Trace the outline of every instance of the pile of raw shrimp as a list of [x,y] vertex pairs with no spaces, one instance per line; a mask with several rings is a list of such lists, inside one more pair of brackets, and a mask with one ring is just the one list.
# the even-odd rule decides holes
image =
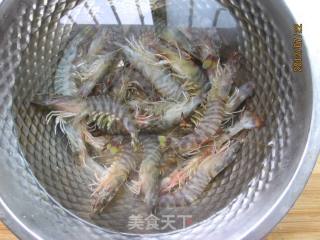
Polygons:
[[105,29],[84,28],[72,37],[62,54],[54,78],[53,91],[43,94],[38,94],[32,102],[37,106],[44,107],[47,112],[46,119],[48,124],[54,120],[54,129],[68,140],[68,147],[75,162],[80,166],[86,165],[90,160],[103,167],[92,186],[92,208],[94,213],[101,213],[116,196],[123,186],[129,188],[133,194],[141,196],[148,210],[154,212],[160,207],[175,207],[193,204],[202,197],[208,187],[218,174],[234,161],[248,130],[261,126],[261,119],[246,108],[246,99],[252,97],[255,85],[250,81],[238,87],[234,84],[239,68],[239,55],[219,56],[219,50],[209,38],[195,39],[188,30],[166,29],[156,37],[152,35],[129,36],[118,42],[108,40],[109,31]]

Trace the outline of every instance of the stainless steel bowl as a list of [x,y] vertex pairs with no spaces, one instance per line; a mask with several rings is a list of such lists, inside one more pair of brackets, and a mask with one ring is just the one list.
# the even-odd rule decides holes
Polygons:
[[[200,25],[204,12],[212,17],[212,24],[225,36],[237,36],[235,43],[246,60],[244,66],[251,74],[258,87],[252,103],[257,112],[265,118],[265,127],[249,134],[244,145],[235,162],[219,176],[203,199],[193,206],[174,209],[161,209],[160,215],[192,215],[193,224],[187,227],[169,231],[130,231],[127,225],[129,217],[143,211],[142,204],[124,191],[116,202],[112,204],[104,214],[97,216],[90,215],[89,186],[94,175],[90,166],[81,169],[73,165],[63,139],[55,134],[51,125],[47,126],[43,114],[30,106],[30,100],[40,89],[50,88],[60,54],[70,36],[73,26],[77,24],[72,14],[77,10],[84,11],[94,24],[99,19],[99,13],[95,7],[107,1],[47,0],[5,0],[0,6],[0,79],[1,119],[0,154],[1,158],[0,179],[0,199],[5,223],[22,239],[219,239],[262,239],[288,211],[303,189],[315,163],[319,149],[320,130],[317,125],[320,121],[320,71],[319,32],[313,28],[316,16],[311,14],[314,1],[304,1],[220,0],[223,9],[218,11],[214,0],[193,1],[179,0],[174,1],[173,8],[167,7],[164,13],[172,24],[195,24],[187,17],[184,21],[183,12],[195,14]],[[294,36],[293,26],[296,21],[303,24],[303,73],[292,72],[293,52],[292,43]],[[225,9],[229,10],[237,23],[235,35],[231,31],[219,30],[219,18],[223,18],[224,23],[230,23],[230,14],[223,15]],[[117,24],[122,20],[119,11],[114,7],[109,9]],[[309,13],[300,17],[302,7]],[[198,6],[201,11],[197,13],[191,9]],[[148,21],[139,14],[140,21]],[[120,1],[113,0],[114,6]]]

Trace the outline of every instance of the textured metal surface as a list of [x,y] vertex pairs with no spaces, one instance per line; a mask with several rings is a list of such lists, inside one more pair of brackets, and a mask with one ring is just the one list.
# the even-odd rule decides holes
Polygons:
[[[25,231],[16,231],[27,238],[62,239],[98,239],[105,237],[116,239],[126,239],[130,231],[127,227],[129,215],[140,214],[147,216],[145,206],[124,189],[110,206],[105,213],[99,216],[90,217],[89,186],[95,176],[89,166],[81,169],[73,164],[63,137],[55,135],[52,126],[46,125],[43,113],[29,105],[32,96],[41,90],[50,88],[58,60],[74,26],[60,24],[60,19],[67,14],[71,23],[75,22],[68,13],[82,1],[39,0],[35,1],[7,1],[3,7],[12,11],[14,5],[15,16],[11,16],[11,24],[5,27],[1,24],[1,34],[0,65],[0,97],[2,104],[0,108],[0,127],[2,134],[0,138],[1,168],[1,180],[0,189],[2,205],[6,206],[7,215],[18,217],[12,222],[17,222]],[[239,25],[239,49],[246,60],[244,68],[251,73],[250,78],[257,83],[256,95],[253,99],[252,107],[265,118],[266,126],[262,129],[250,133],[236,161],[217,178],[204,198],[191,207],[172,209],[161,209],[159,214],[192,215],[193,225],[187,228],[167,233],[145,232],[154,235],[146,235],[145,239],[204,239],[208,237],[238,239],[245,236],[245,232],[261,220],[279,198],[299,166],[306,145],[312,114],[312,81],[308,67],[308,58],[305,59],[305,72],[298,75],[291,72],[291,42],[287,42],[291,34],[293,21],[283,4],[278,1],[251,1],[221,0],[222,4],[231,11]],[[87,3],[89,14],[95,15],[94,7]],[[142,236],[133,234],[131,239],[138,239]],[[254,238],[263,237],[257,233]]]

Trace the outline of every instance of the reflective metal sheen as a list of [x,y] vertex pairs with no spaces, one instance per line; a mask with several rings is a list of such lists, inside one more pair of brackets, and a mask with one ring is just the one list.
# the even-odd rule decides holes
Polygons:
[[[201,22],[201,19],[180,17],[181,24],[214,26],[230,40],[230,44],[235,44],[245,59],[244,68],[251,73],[252,80],[258,85],[251,105],[265,120],[265,127],[250,133],[236,161],[222,173],[212,185],[205,197],[194,205],[175,209],[161,209],[159,214],[193,215],[193,224],[186,228],[168,232],[147,232],[138,234],[127,229],[128,216],[143,211],[142,203],[137,201],[124,190],[118,200],[111,204],[106,213],[92,217],[90,213],[90,184],[95,173],[89,167],[81,169],[73,165],[62,136],[55,136],[53,125],[47,126],[43,114],[30,106],[30,100],[40,89],[49,88],[61,53],[72,32],[72,27],[77,24],[77,7],[84,3],[89,10],[84,17],[79,9],[79,19],[86,24],[92,24],[104,20],[108,24],[118,24],[153,25],[157,21],[148,10],[143,10],[144,16],[137,12],[136,17],[124,17],[127,10],[110,8],[111,17],[101,15],[96,7],[108,1],[54,0],[4,0],[0,6],[0,133],[0,203],[5,223],[22,239],[115,239],[158,239],[162,240],[189,239],[262,239],[288,211],[302,191],[315,164],[319,150],[320,129],[318,125],[320,121],[320,53],[319,49],[320,35],[315,26],[317,15],[311,15],[313,4],[292,0],[281,1],[275,0],[219,0],[220,4],[231,13],[234,19],[220,9],[220,19],[214,17],[211,22]],[[292,72],[293,50],[292,45],[295,23],[303,23],[303,73]],[[174,16],[191,1],[182,0],[173,8],[167,7],[167,24],[179,24]],[[213,0],[192,1],[209,7],[217,4]],[[302,7],[307,12],[311,14],[301,14]],[[238,30],[235,36],[233,32],[230,28]]]

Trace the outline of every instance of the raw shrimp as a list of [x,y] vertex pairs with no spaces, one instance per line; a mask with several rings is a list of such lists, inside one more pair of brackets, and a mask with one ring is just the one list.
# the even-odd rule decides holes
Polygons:
[[[86,96],[90,93],[99,80],[101,80],[112,67],[113,69],[116,61],[117,61],[116,52],[103,53],[102,51],[105,40],[106,30],[98,30],[89,46],[88,51],[82,49],[85,44],[93,34],[92,29],[86,28],[76,35],[76,36],[69,44],[59,64],[55,78],[54,89],[55,94],[69,96],[78,96],[76,95]],[[78,51],[82,51],[81,55],[83,55],[80,60]]]
[[88,38],[92,33],[92,29],[88,28],[85,28],[77,34],[70,42],[65,50],[63,55],[58,65],[55,77],[54,84],[54,90],[55,94],[60,95],[71,96],[75,96],[78,91],[76,84],[73,79],[72,74],[74,72],[75,68],[73,64],[78,58],[78,51],[81,44],[88,39]]
[[224,130],[222,134],[217,136],[214,140],[213,147],[211,145],[204,147],[201,153],[185,161],[182,168],[174,171],[167,177],[162,180],[161,185],[161,192],[170,192],[174,188],[179,185],[184,184],[186,180],[192,176],[196,171],[200,163],[212,154],[214,154],[214,152],[221,151],[222,145],[229,141],[236,135],[240,132],[244,130],[249,130],[255,128],[260,128],[262,125],[262,120],[256,115],[248,111],[245,111],[239,121],[235,123],[235,125],[228,128]]
[[162,63],[167,64],[177,73],[179,78],[185,79],[186,83],[185,83],[187,90],[199,91],[204,86],[208,86],[208,82],[207,77],[205,73],[191,58],[188,54],[181,50],[177,47],[179,51],[178,53],[169,48],[161,47],[159,56],[163,59]]
[[87,59],[77,66],[76,70],[73,75],[78,88],[78,94],[84,97],[88,96],[92,90],[100,80],[104,78],[107,73],[113,68],[115,68],[115,66],[118,62],[117,56],[117,52],[109,52],[111,53],[106,53],[102,55],[98,55]]
[[88,56],[93,56],[101,54],[101,53],[104,49],[106,42],[107,44],[107,39],[108,29],[106,28],[102,28],[98,30],[90,44],[88,48],[87,55]]
[[94,122],[97,127],[101,129],[110,129],[112,125],[115,121],[120,121],[128,132],[130,133],[132,140],[133,146],[138,147],[138,131],[134,120],[131,115],[125,107],[119,103],[110,98],[111,97],[100,95],[102,96],[93,96],[89,97],[85,100],[86,104],[86,108],[84,109],[89,117],[89,122]]
[[209,71],[210,75],[210,79],[212,82],[212,86],[209,92],[208,91],[206,110],[203,117],[192,133],[186,135],[180,139],[172,138],[173,146],[176,147],[179,153],[185,154],[197,148],[210,139],[215,135],[220,126],[220,125],[224,118],[225,114],[225,103],[227,99],[232,83],[233,68],[226,66],[223,67],[219,66],[218,67],[214,74],[213,71]]
[[[236,88],[233,94],[228,99],[225,106],[225,111],[227,118],[224,120],[227,120],[229,116],[233,114],[245,100],[253,95],[254,87],[255,89],[255,84],[251,81],[244,84],[238,88]],[[194,114],[192,115],[190,120],[195,126],[199,124],[200,120],[203,118],[207,103],[205,99],[202,103],[194,112]]]
[[139,175],[139,180],[132,183],[130,187],[131,191],[137,194],[142,194],[144,198],[144,201],[149,209],[153,214],[156,210],[156,206],[158,205],[159,189],[160,165],[162,159],[160,150],[159,143],[156,137],[152,137],[150,138],[144,139],[143,144],[144,151],[143,155],[143,159],[140,166]]
[[[186,118],[202,103],[202,97],[196,96],[177,103],[175,102],[160,102],[156,104],[150,109],[144,109],[144,111],[148,117],[140,116],[136,116],[137,122],[141,128],[144,128],[156,130],[163,130],[168,129],[177,124],[184,118]],[[141,108],[140,104],[136,105]]]
[[235,159],[235,154],[240,150],[241,143],[237,141],[231,144],[226,150],[219,153],[213,156],[202,161],[197,170],[194,176],[190,179],[188,183],[181,188],[173,192],[160,196],[160,206],[165,207],[177,207],[191,204],[201,196],[205,191],[210,182],[222,171]]
[[63,132],[63,125],[66,120],[76,118],[78,121],[89,116],[88,123],[94,123],[97,128],[104,129],[110,128],[115,121],[120,121],[132,137],[132,144],[137,147],[138,143],[138,132],[136,128],[135,123],[127,109],[119,103],[107,96],[102,95],[100,96],[92,96],[85,99],[79,97],[53,96],[43,95],[33,100],[33,103],[41,106],[45,106],[53,110],[47,116],[48,122],[52,117],[56,117],[56,126],[60,126]]
[[115,196],[122,186],[126,181],[131,171],[133,171],[136,167],[136,157],[131,149],[126,149],[119,153],[118,160],[114,161],[111,166],[107,168],[103,176],[97,179],[97,183],[94,184],[94,190],[91,197],[92,199],[92,206],[93,212],[97,213],[101,213],[108,204]]
[[156,89],[163,97],[167,97],[171,99],[180,99],[189,95],[187,93],[171,76],[170,73],[166,72],[159,64],[159,60],[156,58],[155,54],[145,48],[141,42],[138,42],[133,39],[131,41],[127,40],[129,46],[122,45],[118,44],[122,49],[124,53],[132,65],[136,67],[145,77],[147,79],[154,85]]

